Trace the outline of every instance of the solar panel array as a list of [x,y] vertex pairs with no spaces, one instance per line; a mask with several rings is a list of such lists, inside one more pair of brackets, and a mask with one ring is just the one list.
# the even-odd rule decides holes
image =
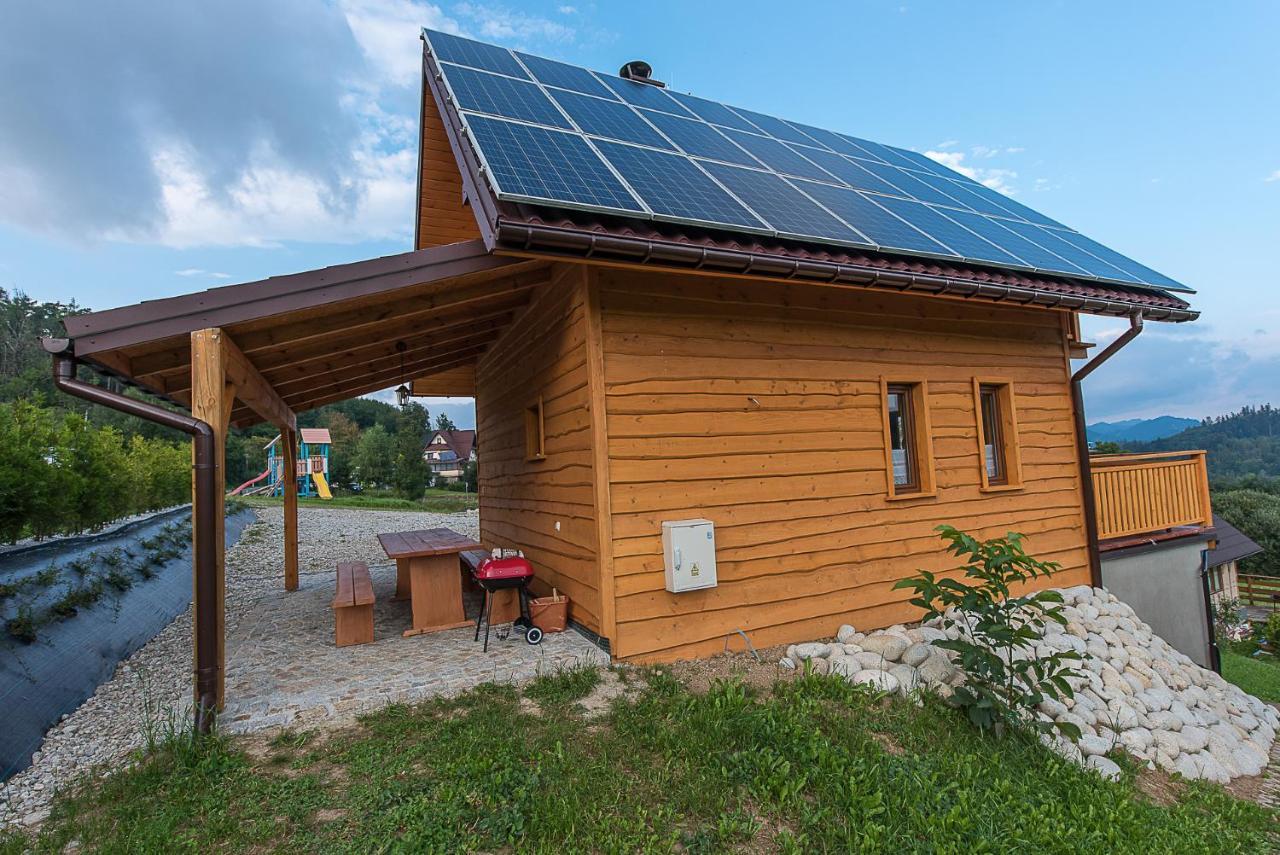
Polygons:
[[424,31],[449,96],[499,198],[845,246],[920,255],[1178,291],[1191,289],[921,154],[439,32]]

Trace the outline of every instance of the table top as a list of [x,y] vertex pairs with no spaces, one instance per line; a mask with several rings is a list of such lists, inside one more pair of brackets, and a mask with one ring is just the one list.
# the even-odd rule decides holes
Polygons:
[[434,528],[436,529],[379,534],[378,539],[387,556],[394,559],[448,554],[483,548],[480,544],[467,537],[447,528]]

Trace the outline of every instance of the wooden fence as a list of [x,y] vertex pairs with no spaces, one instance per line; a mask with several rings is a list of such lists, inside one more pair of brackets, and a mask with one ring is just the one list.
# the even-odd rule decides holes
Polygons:
[[1238,594],[1241,605],[1250,609],[1250,617],[1255,617],[1256,609],[1273,610],[1280,608],[1280,578],[1276,577],[1239,574],[1238,579]]
[[1166,453],[1098,455],[1090,460],[1100,540],[1157,532],[1180,526],[1212,526],[1212,515],[1204,450]]

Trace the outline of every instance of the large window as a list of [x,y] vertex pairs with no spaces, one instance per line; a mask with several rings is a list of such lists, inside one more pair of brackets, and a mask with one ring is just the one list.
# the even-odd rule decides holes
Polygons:
[[987,490],[1015,489],[1022,485],[1018,439],[1018,429],[1011,385],[1006,382],[974,380],[974,395],[978,442],[980,453],[981,488]]
[[912,498],[934,495],[934,482],[932,444],[927,405],[926,387],[923,382],[902,382],[881,380],[888,488],[889,498]]

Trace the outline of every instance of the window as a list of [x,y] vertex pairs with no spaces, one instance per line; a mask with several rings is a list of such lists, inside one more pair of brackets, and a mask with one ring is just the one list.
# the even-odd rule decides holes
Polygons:
[[540,396],[536,403],[525,410],[525,437],[526,459],[532,461],[545,459],[544,422],[543,400]]
[[886,463],[889,498],[914,498],[934,495],[934,481],[931,434],[926,399],[926,388],[923,382],[890,382],[881,379],[883,405]]
[[1011,384],[1004,382],[974,380],[974,394],[978,441],[980,456],[981,490],[1015,489],[1022,486],[1018,439],[1018,431]]

